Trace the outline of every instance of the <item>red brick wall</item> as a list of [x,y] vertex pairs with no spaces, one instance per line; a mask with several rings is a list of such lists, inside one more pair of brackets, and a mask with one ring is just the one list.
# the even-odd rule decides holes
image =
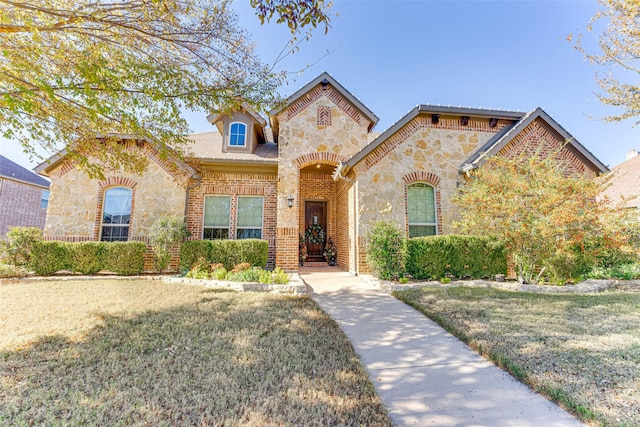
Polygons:
[[43,188],[11,180],[0,178],[0,238],[4,237],[9,227],[13,226],[36,227],[43,229],[46,215],[46,209],[40,207]]
[[596,172],[588,168],[586,164],[581,160],[579,156],[566,145],[564,140],[560,137],[547,126],[544,121],[540,119],[536,119],[510,141],[498,154],[513,158],[521,155],[530,156],[537,155],[543,159],[554,153],[556,159],[564,170],[565,176],[576,175],[583,175],[590,178],[596,177]]
[[[238,196],[264,196],[262,238],[267,240],[269,245],[268,267],[274,267],[276,254],[275,250],[277,211],[277,175],[268,173],[234,172],[219,172],[211,170],[205,170],[201,172],[202,178],[201,184],[193,188],[189,191],[187,226],[194,239],[201,239],[203,234],[204,199],[208,195],[227,195],[231,196],[230,238],[235,238],[236,230],[236,212]],[[298,244],[296,236],[295,247],[296,266],[297,264],[297,248]]]
[[300,175],[300,187],[299,220],[300,234],[303,233],[305,209],[305,201],[327,201],[327,238],[332,237],[335,241],[336,237],[336,210],[335,195],[336,183],[329,174],[322,174],[306,173],[302,172]]
[[354,216],[353,201],[349,199],[349,191],[353,188],[353,184],[343,180],[336,182],[336,194],[335,198],[336,214],[336,236],[335,240],[337,249],[337,265],[346,270],[355,271],[355,264],[351,254],[352,241],[354,234],[354,227],[353,220]]

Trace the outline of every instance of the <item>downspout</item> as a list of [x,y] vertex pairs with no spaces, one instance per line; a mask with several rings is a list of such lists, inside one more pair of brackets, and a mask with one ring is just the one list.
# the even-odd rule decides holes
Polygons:
[[188,216],[188,210],[189,200],[190,190],[198,186],[202,183],[202,176],[196,173],[195,173],[189,178],[197,180],[194,184],[187,186],[186,191],[185,199],[184,218],[184,223],[187,224]]
[[335,175],[337,178],[353,184],[354,190],[354,202],[353,200],[354,216],[353,231],[354,241],[352,246],[354,265],[354,269],[353,273],[358,276],[358,234],[357,213],[358,185],[357,181],[347,177],[342,173],[346,170],[344,168],[346,165],[345,161],[338,164]]

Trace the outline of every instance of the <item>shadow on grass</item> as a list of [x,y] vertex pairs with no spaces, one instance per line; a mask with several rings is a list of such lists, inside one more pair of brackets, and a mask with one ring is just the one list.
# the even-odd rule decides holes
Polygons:
[[397,298],[414,307],[529,386],[570,410],[584,420],[608,426],[640,426],[640,341],[640,293],[614,291],[595,294],[546,294],[515,292],[483,288],[452,287],[448,288],[423,288],[393,293]]
[[147,312],[130,317],[101,314],[105,325],[91,331],[82,342],[72,342],[60,337],[45,337],[25,350],[0,353],[0,425],[362,425],[392,425],[349,342],[334,322],[309,299],[205,290],[198,302],[162,311]]

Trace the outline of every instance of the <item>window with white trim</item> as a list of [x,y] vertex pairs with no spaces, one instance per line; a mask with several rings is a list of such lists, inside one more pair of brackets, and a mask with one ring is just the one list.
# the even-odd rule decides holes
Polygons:
[[246,136],[247,128],[246,124],[239,122],[235,122],[230,124],[229,139],[229,146],[238,147],[244,147],[246,144]]
[[203,231],[203,239],[229,239],[230,215],[230,210],[231,200],[230,196],[211,195],[213,196],[205,196]]
[[409,230],[409,238],[415,237],[437,235],[436,207],[435,188],[429,184],[421,183],[416,183],[408,186],[407,191],[407,207]]
[[131,213],[132,197],[132,190],[124,187],[114,187],[106,190],[104,196],[101,233],[101,241],[127,241],[128,237]]
[[238,202],[237,211],[236,238],[238,239],[255,238],[262,239],[263,216],[263,206],[264,198],[260,196],[239,196],[237,202]]

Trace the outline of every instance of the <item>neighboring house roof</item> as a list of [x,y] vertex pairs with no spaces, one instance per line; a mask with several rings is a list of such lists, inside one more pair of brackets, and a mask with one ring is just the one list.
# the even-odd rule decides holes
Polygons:
[[628,208],[636,208],[640,206],[640,177],[640,154],[635,156],[612,168],[610,173],[604,177],[610,179],[609,186],[603,191],[602,196],[606,197],[615,204],[619,203],[623,198],[625,199],[624,206]]
[[480,147],[462,164],[460,169],[464,171],[474,169],[484,163],[488,157],[497,153],[532,122],[538,118],[542,120],[554,130],[563,140],[567,141],[567,146],[570,148],[585,161],[589,163],[597,170],[601,173],[606,173],[609,169],[557,122],[543,110],[539,107],[520,117],[518,121],[511,126],[504,128],[482,146]]
[[258,145],[253,153],[223,152],[222,135],[216,131],[201,133],[188,136],[194,142],[185,147],[186,156],[208,163],[257,164],[272,164],[277,165],[278,159],[278,146],[273,142],[268,142]]
[[369,154],[412,120],[421,114],[432,114],[455,115],[475,117],[483,117],[500,119],[515,120],[520,120],[525,113],[486,109],[468,108],[444,106],[436,106],[427,104],[417,106],[410,111],[398,121],[385,131],[359,152],[346,162],[345,166],[347,170],[359,163]]
[[39,176],[35,173],[21,166],[5,157],[0,154],[0,177],[22,182],[45,188],[49,188],[50,184],[47,180]]
[[271,123],[274,130],[274,135],[278,134],[277,130],[278,126],[277,115],[306,94],[319,85],[330,85],[334,88],[358,110],[362,114],[366,117],[369,122],[368,131],[370,131],[379,119],[376,115],[357,98],[345,88],[327,72],[323,72],[318,76],[300,89],[285,99],[284,105],[270,111]]

